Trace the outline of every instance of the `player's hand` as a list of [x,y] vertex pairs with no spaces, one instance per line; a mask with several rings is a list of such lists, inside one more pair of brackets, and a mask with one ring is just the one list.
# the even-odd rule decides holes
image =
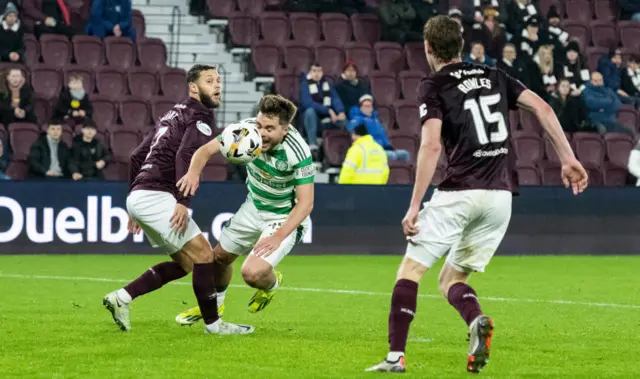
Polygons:
[[170,220],[170,227],[176,231],[180,233],[185,232],[188,225],[189,216],[187,207],[181,204],[176,204],[174,212]]
[[130,234],[136,235],[140,233],[141,232],[141,228],[133,218],[129,217],[128,224],[128,230]]
[[403,231],[406,237],[410,237],[415,236],[419,231],[417,224],[419,212],[419,209],[410,207],[402,221]]
[[561,170],[561,174],[562,180],[566,188],[571,187],[574,195],[578,195],[580,193],[584,191],[588,184],[588,175],[586,171],[579,161],[575,158],[563,164]]
[[273,235],[262,238],[258,242],[254,247],[253,251],[255,256],[265,258],[269,256],[276,250],[277,250],[283,241],[283,238],[279,237],[277,234],[273,234]]
[[176,184],[179,190],[185,197],[194,195],[199,185],[199,181],[200,179],[199,175],[190,172],[186,172],[188,173],[182,177]]

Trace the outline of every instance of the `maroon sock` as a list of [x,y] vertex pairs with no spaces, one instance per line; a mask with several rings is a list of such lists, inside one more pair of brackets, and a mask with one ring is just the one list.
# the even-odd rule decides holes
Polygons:
[[203,317],[205,324],[211,324],[218,320],[217,302],[214,277],[214,263],[206,263],[204,264],[194,264],[192,279],[193,289]]
[[469,326],[474,319],[483,314],[478,301],[476,292],[467,283],[456,283],[451,286],[448,292],[448,301],[460,314],[466,323]]
[[401,279],[396,282],[392,295],[391,308],[389,318],[389,337],[390,351],[395,352],[404,352],[405,350],[410,324],[414,317],[416,310],[418,283],[405,279]]
[[165,284],[183,277],[187,275],[187,272],[183,270],[181,266],[175,262],[170,261],[158,264],[149,269],[136,279],[123,288],[131,295],[132,300],[137,297],[161,288]]

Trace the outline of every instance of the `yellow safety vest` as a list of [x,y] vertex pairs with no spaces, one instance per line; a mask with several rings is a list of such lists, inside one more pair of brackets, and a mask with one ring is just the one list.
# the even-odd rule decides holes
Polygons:
[[386,184],[389,176],[389,170],[386,152],[373,138],[370,134],[357,139],[349,149],[342,167],[338,181],[339,184],[355,184],[382,185]]

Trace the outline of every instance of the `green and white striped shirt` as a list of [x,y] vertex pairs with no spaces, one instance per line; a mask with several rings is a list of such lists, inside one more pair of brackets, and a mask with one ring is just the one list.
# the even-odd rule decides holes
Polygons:
[[[291,212],[296,200],[295,186],[314,182],[315,172],[309,147],[297,130],[290,126],[289,131],[282,143],[274,147],[270,151],[261,153],[255,160],[246,165],[248,175],[247,180],[249,196],[258,210],[281,214],[287,214]],[[255,118],[242,121],[255,123]]]

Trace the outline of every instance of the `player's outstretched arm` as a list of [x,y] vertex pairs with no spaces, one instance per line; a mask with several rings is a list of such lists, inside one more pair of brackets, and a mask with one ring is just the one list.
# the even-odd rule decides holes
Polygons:
[[183,176],[182,176],[176,184],[179,190],[185,197],[194,195],[199,185],[200,176],[206,164],[211,157],[220,151],[220,144],[218,139],[214,137],[214,139],[197,149],[192,158],[187,173]]
[[578,162],[555,113],[549,104],[530,90],[525,90],[520,95],[517,101],[518,107],[531,112],[536,115],[543,128],[549,137],[559,157],[562,164],[562,178],[564,183],[567,188],[571,186],[575,195],[582,192],[587,187],[588,181],[588,176],[582,165]]

